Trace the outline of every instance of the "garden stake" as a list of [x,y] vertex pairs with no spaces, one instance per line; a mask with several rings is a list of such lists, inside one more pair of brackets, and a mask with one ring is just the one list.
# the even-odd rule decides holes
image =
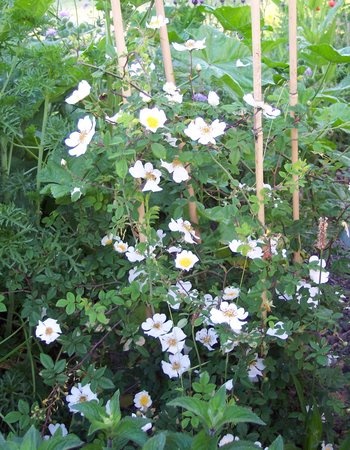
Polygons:
[[[260,0],[251,0],[251,7],[252,31],[253,75],[253,97],[256,102],[262,102],[261,71],[261,39],[260,16]],[[263,227],[265,227],[265,219],[264,200],[262,191],[264,186],[263,173],[263,139],[262,116],[262,109],[254,107],[254,125],[255,149],[255,163],[256,185],[256,192],[259,204],[258,219]],[[264,290],[261,297],[261,307],[263,323],[265,325],[267,317],[267,313],[269,306],[269,302],[266,291]]]
[[[112,11],[114,30],[116,44],[118,56],[118,66],[121,76],[127,75],[127,50],[124,35],[124,30],[120,2],[119,0],[111,0]],[[146,242],[146,236],[142,233],[140,229],[144,221],[145,211],[144,203],[143,200],[138,208],[138,226],[139,242]],[[128,87],[122,89],[123,97],[123,103],[127,103],[127,97],[131,96],[131,90],[129,85]]]
[[[294,108],[298,104],[297,71],[297,0],[289,0],[289,67],[290,79],[289,83],[290,95],[290,104],[291,110],[290,115],[296,124],[296,118]],[[293,220],[296,221],[300,219],[299,206],[299,196],[298,175],[292,175],[294,184],[293,197]],[[296,164],[298,161],[298,128],[294,126],[291,130],[291,156],[292,164]],[[300,250],[294,252],[294,261],[301,263],[302,259],[300,254]],[[299,249],[300,247],[300,236],[299,238]]]
[[[166,24],[161,26],[159,30],[161,47],[166,81],[176,84],[173,69],[170,46],[168,36],[167,28]],[[195,228],[196,234],[199,238],[197,242],[200,243],[200,232],[198,228],[198,224],[199,222],[198,218],[196,202],[192,200],[188,200],[189,216],[191,223],[193,223]],[[165,20],[165,13],[163,0],[155,0],[156,12],[157,16],[162,16]],[[195,192],[192,184],[188,181],[187,188],[188,194],[190,199],[195,197]],[[190,165],[186,165],[186,169],[189,175],[191,170]],[[182,150],[183,144],[179,144],[180,151]]]

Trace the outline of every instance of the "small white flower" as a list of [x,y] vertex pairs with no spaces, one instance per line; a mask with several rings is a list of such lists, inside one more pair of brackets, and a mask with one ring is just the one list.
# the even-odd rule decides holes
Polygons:
[[119,110],[115,115],[111,116],[105,116],[105,120],[110,123],[114,124],[118,123],[118,121],[122,115],[122,114]]
[[248,368],[248,376],[251,382],[257,382],[258,380],[258,376],[262,377],[263,375],[262,371],[264,370],[266,366],[265,367],[264,361],[261,357],[260,359],[256,353],[254,358],[255,359],[251,362]]
[[179,353],[183,350],[185,343],[186,336],[182,329],[178,327],[174,327],[170,333],[163,335],[159,337],[162,347],[162,351],[167,351],[174,354]]
[[128,249],[128,244],[122,241],[123,240],[119,240],[115,242],[113,246],[115,251],[118,253],[126,253]]
[[54,436],[54,435],[59,428],[61,431],[62,436],[66,436],[68,433],[68,431],[65,425],[66,424],[62,424],[59,423],[55,424],[49,424],[48,428],[52,436]]
[[226,126],[226,122],[221,122],[217,119],[213,121],[210,125],[205,122],[200,116],[194,120],[192,120],[184,132],[191,140],[197,141],[201,144],[206,145],[210,143],[216,144],[215,138],[223,134]]
[[240,440],[239,437],[236,436],[236,437],[229,433],[225,435],[221,438],[221,439],[218,444],[219,447],[222,447],[226,445],[235,441],[239,441]]
[[323,441],[321,445],[321,450],[333,450],[333,444],[329,443],[325,444],[325,441]]
[[284,340],[288,338],[288,334],[285,332],[284,327],[284,323],[280,321],[279,321],[275,323],[273,328],[268,328],[267,332],[265,333],[270,336],[271,336]]
[[161,15],[157,15],[159,16],[152,16],[150,22],[146,23],[146,27],[152,29],[159,29],[169,23],[169,20]]
[[326,266],[326,262],[324,259],[320,259],[316,256],[314,255],[309,258],[309,263],[317,263],[317,266],[321,268],[319,269],[310,269],[309,272],[309,276],[312,281],[317,284],[323,284],[328,282],[329,276],[329,272],[325,271],[324,269]]
[[255,101],[255,100],[252,94],[247,94],[243,96],[243,100],[248,104],[253,107],[262,109],[263,111],[264,116],[267,118],[273,119],[277,117],[282,113],[279,109],[275,108],[268,104],[263,102],[264,101]]
[[184,355],[180,353],[176,353],[178,354],[173,354],[169,355],[169,362],[163,361],[161,363],[163,372],[171,378],[179,377],[185,372],[189,370],[190,366],[190,360],[188,355]]
[[129,68],[129,72],[130,76],[137,76],[137,77],[143,74],[144,71],[143,68],[139,62],[134,62],[136,63],[132,63]]
[[60,162],[60,164],[62,167],[66,167],[67,165],[67,161],[66,160],[62,158]]
[[144,330],[145,334],[157,338],[169,332],[173,326],[173,322],[170,320],[167,321],[166,315],[157,313],[151,318],[147,318],[146,321],[141,324],[141,328]]
[[212,106],[218,106],[220,102],[220,99],[218,95],[214,91],[210,91],[208,94],[208,104]]
[[147,180],[143,187],[142,191],[147,191],[158,192],[162,190],[162,189],[159,185],[161,173],[158,169],[154,169],[152,164],[148,162],[144,164],[138,159],[133,167],[129,168],[129,173],[135,178],[139,178]]
[[142,391],[138,393],[137,393],[134,398],[134,406],[142,411],[146,411],[152,404],[152,400],[148,392],[146,391]]
[[168,303],[172,309],[179,309],[181,301],[185,298],[193,298],[197,297],[197,291],[191,292],[190,292],[192,287],[192,283],[188,281],[178,281],[175,286],[171,286],[168,292],[168,295],[172,297],[174,301],[168,302]]
[[161,161],[161,166],[165,168],[173,177],[173,179],[176,183],[180,183],[189,179],[190,178],[189,174],[183,164],[178,160],[176,159],[171,162],[173,163],[168,163],[162,160]]
[[199,72],[202,70],[202,67],[198,62],[195,67],[196,71]]
[[94,116],[91,121],[90,116],[86,116],[79,120],[77,126],[78,130],[70,134],[69,138],[65,139],[65,144],[71,148],[68,152],[71,156],[75,156],[77,157],[82,155],[86,152],[88,145],[91,141],[95,133],[96,122]]
[[108,233],[108,234],[104,236],[101,240],[101,245],[104,246],[110,245],[113,244],[113,240],[118,238],[112,234],[114,233]]
[[166,142],[168,142],[170,146],[175,147],[177,147],[177,139],[173,137],[172,137],[170,133],[163,133],[163,135],[165,138]]
[[73,92],[70,96],[65,99],[66,103],[73,105],[77,103],[82,100],[90,94],[91,88],[90,84],[85,80],[82,80],[78,85],[78,89],[73,91]]
[[197,332],[195,337],[196,341],[200,342],[210,351],[215,350],[212,346],[216,344],[218,341],[218,336],[213,327],[208,329],[204,328]]
[[231,380],[226,381],[224,384],[227,391],[231,391],[233,388],[233,379],[229,379]]
[[241,253],[242,255],[252,259],[258,258],[261,259],[263,255],[263,251],[261,247],[258,246],[258,244],[262,244],[264,242],[261,240],[254,240],[248,237],[246,241],[237,240],[233,240],[229,243],[229,247],[232,252],[237,253]]
[[181,94],[179,90],[173,82],[167,82],[163,85],[163,89],[165,93],[166,91],[166,98],[171,102],[178,103],[182,103],[183,96]]
[[143,102],[144,101],[145,103],[149,103],[152,99],[153,98],[149,95],[145,93],[141,92],[140,91],[139,95]]
[[181,252],[176,255],[175,263],[175,267],[182,270],[188,271],[192,269],[195,263],[199,261],[199,259],[195,254],[190,251],[182,250]]
[[[78,387],[74,386],[72,388],[70,394],[66,396],[66,400],[68,404],[69,410],[72,412],[79,412],[75,408],[76,404],[87,402],[95,400],[98,401],[97,395],[91,391],[90,384],[86,384],[85,386],[82,386],[81,383],[78,383]],[[83,414],[80,412],[81,416]]]
[[[75,197],[77,200],[81,197],[82,193],[81,189],[79,187],[75,187],[71,190],[70,195],[71,193],[71,198]],[[76,194],[78,195],[75,195]]]
[[197,243],[192,239],[200,239],[198,238],[200,237],[196,236],[195,231],[190,222],[186,220],[185,221],[181,218],[180,218],[176,220],[172,219],[168,226],[171,231],[183,233],[183,237],[185,241],[185,242],[195,244],[193,243]]
[[129,246],[126,252],[125,251],[125,255],[129,262],[138,262],[142,261],[147,257],[143,254],[142,254],[132,246]]
[[240,293],[240,289],[232,286],[231,286],[224,288],[224,292],[223,297],[222,295],[223,300],[232,300],[236,299],[239,295]]
[[210,319],[213,324],[220,324],[227,323],[235,333],[240,333],[242,326],[246,324],[246,321],[242,321],[248,316],[248,312],[245,311],[244,308],[238,308],[236,304],[223,301],[220,305],[218,309],[213,307],[210,312]]
[[183,52],[183,51],[187,51],[200,50],[206,48],[205,41],[205,39],[196,41],[192,39],[190,39],[183,44],[175,43],[175,42],[172,44],[175,50]]
[[319,292],[319,288],[314,286],[310,286],[312,285],[303,280],[302,280],[298,282],[296,289],[296,294],[297,292],[296,298],[299,304],[303,296],[302,292],[299,291],[304,288],[308,292],[308,296],[307,303],[311,306],[309,307],[314,308],[318,306],[318,300],[313,298],[318,296]]
[[39,321],[39,322],[36,328],[35,335],[47,344],[49,344],[55,341],[60,335],[62,333],[61,328],[57,321],[57,320],[49,318],[44,321]]
[[159,109],[155,107],[151,109],[145,108],[140,111],[139,118],[140,123],[148,130],[155,132],[160,128],[163,127],[167,119],[165,114],[163,110],[159,110]]

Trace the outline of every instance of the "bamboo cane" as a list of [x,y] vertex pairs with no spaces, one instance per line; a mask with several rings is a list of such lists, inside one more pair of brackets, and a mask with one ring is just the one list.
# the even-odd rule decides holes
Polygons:
[[[297,78],[297,0],[289,0],[289,70],[290,78],[289,82],[290,96],[289,102],[292,109],[297,105],[298,101]],[[296,221],[300,219],[299,202],[299,193],[298,176],[293,174],[293,182],[294,186],[293,197],[293,220]],[[291,155],[292,165],[298,162],[298,128],[294,126],[291,130]],[[294,260],[297,262],[301,262],[300,250],[294,252]],[[295,122],[295,112],[293,110],[289,113]]]
[[[118,66],[121,76],[127,75],[127,50],[124,35],[124,31],[122,15],[121,11],[120,0],[111,0],[112,12],[113,21],[115,38],[118,56]],[[123,102],[126,103],[126,98],[131,95],[130,87],[122,89],[123,95]]]
[[[253,72],[253,94],[255,102],[260,102],[264,99],[262,98],[261,77],[261,40],[260,17],[260,0],[251,0],[251,7],[252,31]],[[262,118],[262,113],[261,109],[255,108],[254,113],[254,125],[255,147],[255,163],[256,185],[256,192],[259,203],[258,218],[263,227],[265,224],[265,214],[262,190],[264,186],[263,173],[263,141]]]
[[[167,26],[165,25],[159,29],[161,46],[164,68],[165,76],[167,82],[171,82],[175,84],[175,80],[172,63],[170,46],[168,37]],[[188,200],[189,216],[190,220],[195,226],[196,235],[200,238],[200,232],[198,226],[199,222],[197,210],[197,206],[195,202],[196,201]],[[157,16],[162,16],[165,20],[165,12],[163,0],[155,0],[155,4],[156,12]],[[195,197],[195,192],[192,183],[188,181],[187,187],[187,191],[190,199]],[[191,170],[190,165],[187,165],[186,169],[189,175]],[[180,152],[183,146],[180,143]]]
[[[121,76],[128,75],[127,62],[127,49],[124,36],[124,31],[120,0],[111,0],[113,23],[114,27],[114,31],[116,44],[118,57],[118,68],[120,72]],[[146,242],[146,237],[141,231],[142,224],[144,223],[145,211],[145,206],[142,201],[138,208],[138,226],[139,242]],[[123,88],[123,102],[127,104],[127,99],[131,94],[131,90],[129,86],[127,88]]]

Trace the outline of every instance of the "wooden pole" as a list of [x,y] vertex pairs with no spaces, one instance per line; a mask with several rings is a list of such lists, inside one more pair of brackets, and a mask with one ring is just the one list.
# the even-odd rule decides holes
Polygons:
[[[261,39],[260,16],[260,0],[251,0],[251,7],[252,31],[253,74],[253,94],[255,102],[259,102],[263,101],[262,95],[261,66]],[[265,213],[262,190],[264,186],[263,171],[263,140],[262,117],[262,110],[258,108],[255,108],[254,113],[254,125],[255,147],[255,162],[256,184],[256,192],[259,203],[258,218],[263,227],[265,224]]]
[[[293,109],[298,103],[297,69],[297,0],[289,0],[289,70],[290,78],[289,82],[290,96],[290,106],[292,109],[290,114],[294,121],[294,123],[296,118]],[[293,220],[296,221],[300,219],[299,194],[298,176],[293,174],[293,182],[294,186],[293,197]],[[291,156],[292,164],[298,163],[298,128],[294,126],[291,130]],[[301,262],[300,249],[296,252],[294,252],[294,260],[297,262]]]
[[[128,63],[127,54],[127,50],[124,35],[124,30],[121,9],[120,0],[111,0],[112,12],[113,21],[115,38],[117,50],[118,58],[118,68],[121,76],[124,76],[128,74],[127,61]],[[126,98],[131,95],[130,87],[122,89],[123,95],[123,102],[126,103]]]
[[[164,67],[165,74],[167,82],[171,82],[175,84],[175,79],[173,69],[171,54],[167,28],[166,24],[159,28],[160,40],[161,48],[162,52]],[[155,0],[155,4],[156,12],[157,16],[162,16],[165,20],[165,12],[163,0]]]

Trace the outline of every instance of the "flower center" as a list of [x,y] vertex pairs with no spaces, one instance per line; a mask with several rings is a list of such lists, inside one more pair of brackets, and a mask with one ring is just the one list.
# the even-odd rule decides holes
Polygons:
[[79,137],[79,141],[80,143],[84,143],[85,140],[88,134],[88,132],[84,131],[80,133]]
[[191,50],[195,48],[195,41],[193,40],[189,40],[185,43],[185,47],[187,47],[187,49]]
[[140,405],[143,407],[147,407],[149,403],[149,397],[146,395],[144,395],[140,397]]
[[208,125],[201,127],[201,131],[203,135],[207,135],[211,134],[211,127]]
[[156,181],[154,180],[156,180],[156,176],[152,173],[154,172],[146,172],[145,177],[145,179],[150,180]]
[[47,327],[45,331],[45,334],[49,336],[53,334],[53,329],[51,327]]
[[203,343],[210,344],[211,339],[210,336],[207,336],[203,337]]
[[179,362],[176,362],[172,363],[172,369],[176,371],[180,369],[181,367],[180,363]]
[[83,395],[81,395],[79,399],[79,403],[82,403],[87,401],[88,400],[87,396]]
[[188,221],[185,221],[183,224],[183,228],[187,231],[191,233],[194,231],[191,225]]
[[151,117],[147,117],[146,121],[149,128],[157,128],[159,125],[159,120],[155,117],[149,116]]
[[172,162],[173,167],[178,167],[183,165],[181,161],[177,159],[174,159]]
[[232,318],[237,316],[237,315],[236,311],[235,311],[231,309],[226,309],[228,310],[224,311],[224,316],[227,317]]
[[180,261],[181,266],[187,268],[191,266],[192,262],[191,258],[187,257],[182,257]]
[[162,328],[161,327],[161,323],[160,322],[156,322],[153,324],[153,328],[158,329]]
[[167,342],[169,346],[169,347],[174,346],[178,345],[177,344],[177,340],[174,338],[169,338]]

